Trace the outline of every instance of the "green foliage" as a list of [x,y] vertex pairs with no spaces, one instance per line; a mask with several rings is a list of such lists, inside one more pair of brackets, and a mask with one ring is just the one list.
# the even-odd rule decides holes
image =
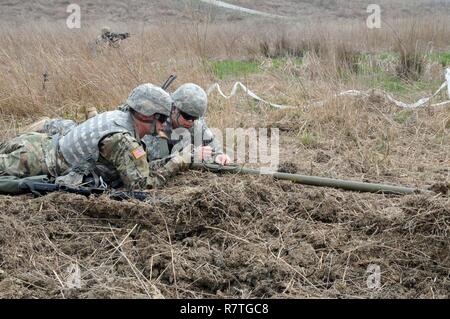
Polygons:
[[440,53],[434,53],[429,56],[429,60],[439,62],[443,67],[450,66],[450,52],[444,52]]
[[301,65],[303,61],[302,62],[302,58],[296,57],[289,58],[283,57],[285,58],[275,58],[271,59],[273,68],[276,69],[280,69],[288,63],[288,61],[292,61],[294,65]]
[[[220,61],[213,61],[211,62],[214,75],[218,78],[222,80],[231,77],[238,77],[247,76],[251,74],[257,73],[260,71],[259,62],[257,61],[226,60],[222,60]],[[292,62],[295,65],[302,65],[302,58],[298,57],[278,57],[271,59],[272,63],[272,69],[277,70],[282,69],[288,62]]]
[[394,60],[398,59],[398,54],[397,54],[393,52],[384,52],[380,54],[379,53],[378,57],[380,60],[389,62],[390,61],[396,61]]
[[313,133],[308,131],[304,131],[299,137],[300,139],[300,143],[305,146],[310,147],[316,145],[318,142],[317,136]]
[[381,87],[383,89],[389,92],[396,93],[401,93],[407,91],[406,85],[402,80],[397,77],[391,75],[381,74],[375,81],[375,86]]
[[216,77],[222,80],[226,78],[231,76],[235,77],[239,77],[246,76],[253,73],[257,73],[259,70],[259,63],[255,61],[250,61],[228,60],[223,60],[219,61],[213,61],[212,64],[213,72]]
[[401,80],[395,77],[390,76],[386,76],[382,81],[382,85],[385,90],[392,92],[405,92],[406,90],[406,88],[404,84]]

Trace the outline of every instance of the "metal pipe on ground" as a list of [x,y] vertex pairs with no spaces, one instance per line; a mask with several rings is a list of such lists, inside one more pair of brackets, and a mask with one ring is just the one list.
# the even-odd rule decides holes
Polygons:
[[296,174],[277,172],[269,172],[256,169],[250,169],[235,165],[225,166],[215,164],[195,163],[191,165],[193,169],[203,169],[218,173],[226,172],[227,173],[239,173],[255,175],[265,175],[272,176],[274,179],[287,180],[297,183],[306,185],[322,187],[328,187],[342,189],[352,191],[378,193],[403,195],[417,193],[432,193],[431,191],[414,188],[382,184],[371,183],[329,178]]

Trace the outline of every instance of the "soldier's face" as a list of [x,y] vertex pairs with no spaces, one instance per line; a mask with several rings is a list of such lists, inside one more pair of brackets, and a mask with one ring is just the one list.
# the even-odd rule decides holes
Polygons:
[[154,133],[159,134],[160,130],[161,132],[163,128],[163,123],[159,122],[161,121],[156,121],[156,132]]
[[181,126],[188,129],[192,127],[194,123],[194,120],[187,120],[182,116],[180,116],[179,119],[180,126]]
[[147,117],[140,115],[139,119],[135,117],[135,124],[137,128],[139,135],[140,139],[141,138],[146,135],[156,135],[161,131],[163,127],[163,123],[157,120],[154,116],[148,117]]
[[189,129],[194,125],[195,119],[187,119],[181,114],[179,110],[176,110],[172,115],[172,127],[174,128],[183,127],[187,129]]

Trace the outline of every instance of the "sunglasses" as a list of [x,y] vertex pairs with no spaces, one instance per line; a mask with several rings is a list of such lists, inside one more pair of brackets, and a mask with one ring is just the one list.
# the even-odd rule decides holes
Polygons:
[[155,119],[160,122],[163,123],[168,119],[168,116],[158,113],[154,114],[154,116],[152,117],[145,116],[136,112],[133,112],[133,116],[140,121],[146,123],[152,123]]
[[192,116],[182,111],[179,111],[181,115],[185,120],[189,121],[193,120],[191,121],[194,121],[198,120],[198,117]]
[[163,114],[157,113],[155,115],[155,119],[162,123],[166,122],[168,118],[168,116]]

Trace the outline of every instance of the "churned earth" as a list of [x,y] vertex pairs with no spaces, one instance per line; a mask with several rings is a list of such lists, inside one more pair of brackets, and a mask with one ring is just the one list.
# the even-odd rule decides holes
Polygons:
[[[440,145],[430,145],[428,165],[435,165],[433,170],[428,168],[437,184],[421,176],[421,171],[407,173],[407,167],[397,166],[390,170],[391,179],[383,173],[370,175],[370,164],[360,164],[359,168],[367,169],[368,176],[362,180],[379,181],[441,191],[403,196],[361,193],[305,186],[285,181],[277,181],[268,176],[224,175],[192,170],[181,174],[164,189],[150,191],[151,196],[146,202],[110,200],[106,195],[100,197],[55,193],[37,199],[28,194],[20,197],[0,196],[0,297],[25,298],[242,298],[307,298],[311,297],[356,298],[448,298],[450,289],[450,206],[447,163],[439,163]],[[334,175],[361,181],[360,171],[344,163],[352,160],[358,162],[358,151],[338,165],[331,163],[341,158],[339,147],[331,148],[326,142],[313,146],[298,146],[286,127],[280,132],[284,149],[295,149],[303,155],[283,157],[289,160],[281,165],[282,171],[308,173],[309,157],[315,170],[327,171],[327,165],[335,165]],[[408,137],[408,125],[397,127],[400,142]],[[369,109],[362,110],[360,115],[376,118],[382,115]],[[423,110],[417,113],[430,124],[435,115],[424,116],[431,111]],[[348,103],[351,113],[361,108],[360,102]],[[395,152],[390,157],[397,159]]]
[[[19,199],[1,196],[0,215],[0,296],[16,298],[204,298],[221,297],[244,298],[302,298],[309,297],[378,298],[449,298],[449,274],[450,263],[449,246],[449,199],[436,195],[410,195],[402,197],[355,193],[307,187],[284,181],[271,181],[269,177],[218,176],[194,171],[184,174],[166,189],[152,192],[154,197],[146,203],[134,201],[115,202],[105,196],[87,198],[77,195],[55,193],[41,198],[24,196]],[[76,267],[79,267],[80,282],[76,282]],[[374,271],[379,271],[378,283]]]

